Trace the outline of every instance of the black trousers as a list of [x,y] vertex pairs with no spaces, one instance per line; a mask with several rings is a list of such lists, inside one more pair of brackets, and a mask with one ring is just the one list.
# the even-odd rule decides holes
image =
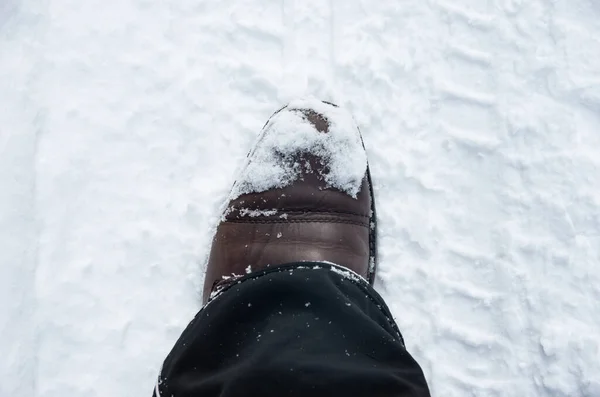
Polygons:
[[421,368],[406,350],[402,337],[384,301],[362,278],[335,265],[309,262],[301,262],[249,274],[227,287],[201,310],[185,330],[164,362],[154,393],[154,397],[249,397],[272,397],[425,396],[429,396],[428,388]]

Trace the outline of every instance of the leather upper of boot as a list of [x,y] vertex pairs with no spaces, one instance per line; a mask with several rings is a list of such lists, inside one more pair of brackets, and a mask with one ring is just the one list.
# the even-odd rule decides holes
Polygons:
[[[326,176],[330,165],[327,158],[322,158],[317,150],[293,152],[280,160],[292,163],[296,173],[293,180],[285,185],[257,192],[249,192],[235,196],[228,203],[214,237],[207,267],[203,293],[205,303],[210,294],[219,283],[258,270],[291,262],[310,261],[329,261],[352,270],[365,278],[369,278],[370,251],[373,235],[372,230],[371,193],[366,171],[359,182],[354,196],[331,185]],[[295,109],[287,106],[272,117],[282,117],[281,112],[294,112],[312,126],[318,134],[329,134],[330,122],[326,116],[312,109]],[[268,122],[262,134],[248,158],[248,163],[252,162],[257,146],[265,142],[265,134],[277,133],[277,129],[270,132]]]

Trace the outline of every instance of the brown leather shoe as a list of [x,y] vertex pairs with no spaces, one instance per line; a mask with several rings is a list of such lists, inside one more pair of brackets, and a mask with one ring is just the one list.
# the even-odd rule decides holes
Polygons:
[[373,283],[376,267],[376,219],[371,180],[360,132],[349,114],[333,104],[314,100],[293,101],[270,118],[249,155],[241,176],[236,182],[213,241],[205,277],[203,299],[206,303],[212,292],[219,290],[237,278],[248,273],[291,262],[310,261],[327,261],[350,269]]

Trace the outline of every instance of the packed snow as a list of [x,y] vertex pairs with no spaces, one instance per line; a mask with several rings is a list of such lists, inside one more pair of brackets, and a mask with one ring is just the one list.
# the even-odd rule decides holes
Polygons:
[[244,217],[246,216],[250,217],[271,216],[276,215],[278,211],[277,209],[267,210],[254,210],[247,208],[241,208],[239,211],[239,217]]
[[[272,116],[258,137],[245,166],[237,178],[231,194],[231,200],[243,194],[260,192],[275,188],[282,188],[297,180],[305,168],[310,172],[310,164],[302,165],[300,154],[311,153],[328,165],[321,176],[328,187],[339,189],[356,198],[367,169],[367,159],[356,123],[347,110],[327,104],[313,97],[290,100],[286,108]],[[321,115],[328,125],[327,132],[321,132],[309,121],[304,111],[312,111]]]
[[365,280],[364,278],[349,269],[347,270],[342,270],[336,267],[331,267],[331,271],[340,275],[344,278],[352,280],[356,282],[364,282]]
[[377,199],[380,261],[376,286],[393,311],[409,350],[422,366],[435,396],[600,397],[600,3],[592,0],[531,0],[281,1],[5,0],[0,3],[0,354],[0,397],[150,396],[162,361],[200,306],[203,271],[214,229],[237,172],[243,170],[247,154],[270,115],[293,98],[315,96],[338,104],[353,115],[365,141]]

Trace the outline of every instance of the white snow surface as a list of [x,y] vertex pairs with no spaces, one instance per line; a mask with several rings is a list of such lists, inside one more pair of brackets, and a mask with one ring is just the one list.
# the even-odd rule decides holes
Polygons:
[[331,271],[340,275],[344,278],[352,280],[356,282],[360,282],[363,281],[364,283],[365,279],[363,277],[352,271],[350,269],[346,270],[339,269],[338,267],[333,267],[332,266]]
[[251,217],[267,216],[271,216],[276,215],[278,211],[277,209],[267,210],[252,210],[248,208],[241,208],[239,211],[239,215],[242,217],[246,216]]
[[0,354],[0,397],[113,396],[149,396],[164,357],[198,309],[205,260],[222,202],[226,199],[236,172],[269,115],[293,98],[312,95],[338,104],[352,113],[365,139],[378,204],[380,260],[376,287],[391,307],[410,351],[423,368],[435,396],[600,396],[600,2],[589,0],[274,1],[6,0],[0,3]]
[[[234,185],[230,199],[234,199],[243,194],[264,192],[269,189],[285,187],[298,179],[302,170],[299,155],[309,153],[317,157],[327,165],[327,170],[320,175],[325,182],[326,186],[338,189],[356,198],[367,169],[367,159],[355,121],[347,110],[327,104],[313,97],[291,100],[289,105],[270,118],[260,135]],[[328,124],[328,132],[319,132],[301,111],[304,110],[313,111],[323,116]]]

